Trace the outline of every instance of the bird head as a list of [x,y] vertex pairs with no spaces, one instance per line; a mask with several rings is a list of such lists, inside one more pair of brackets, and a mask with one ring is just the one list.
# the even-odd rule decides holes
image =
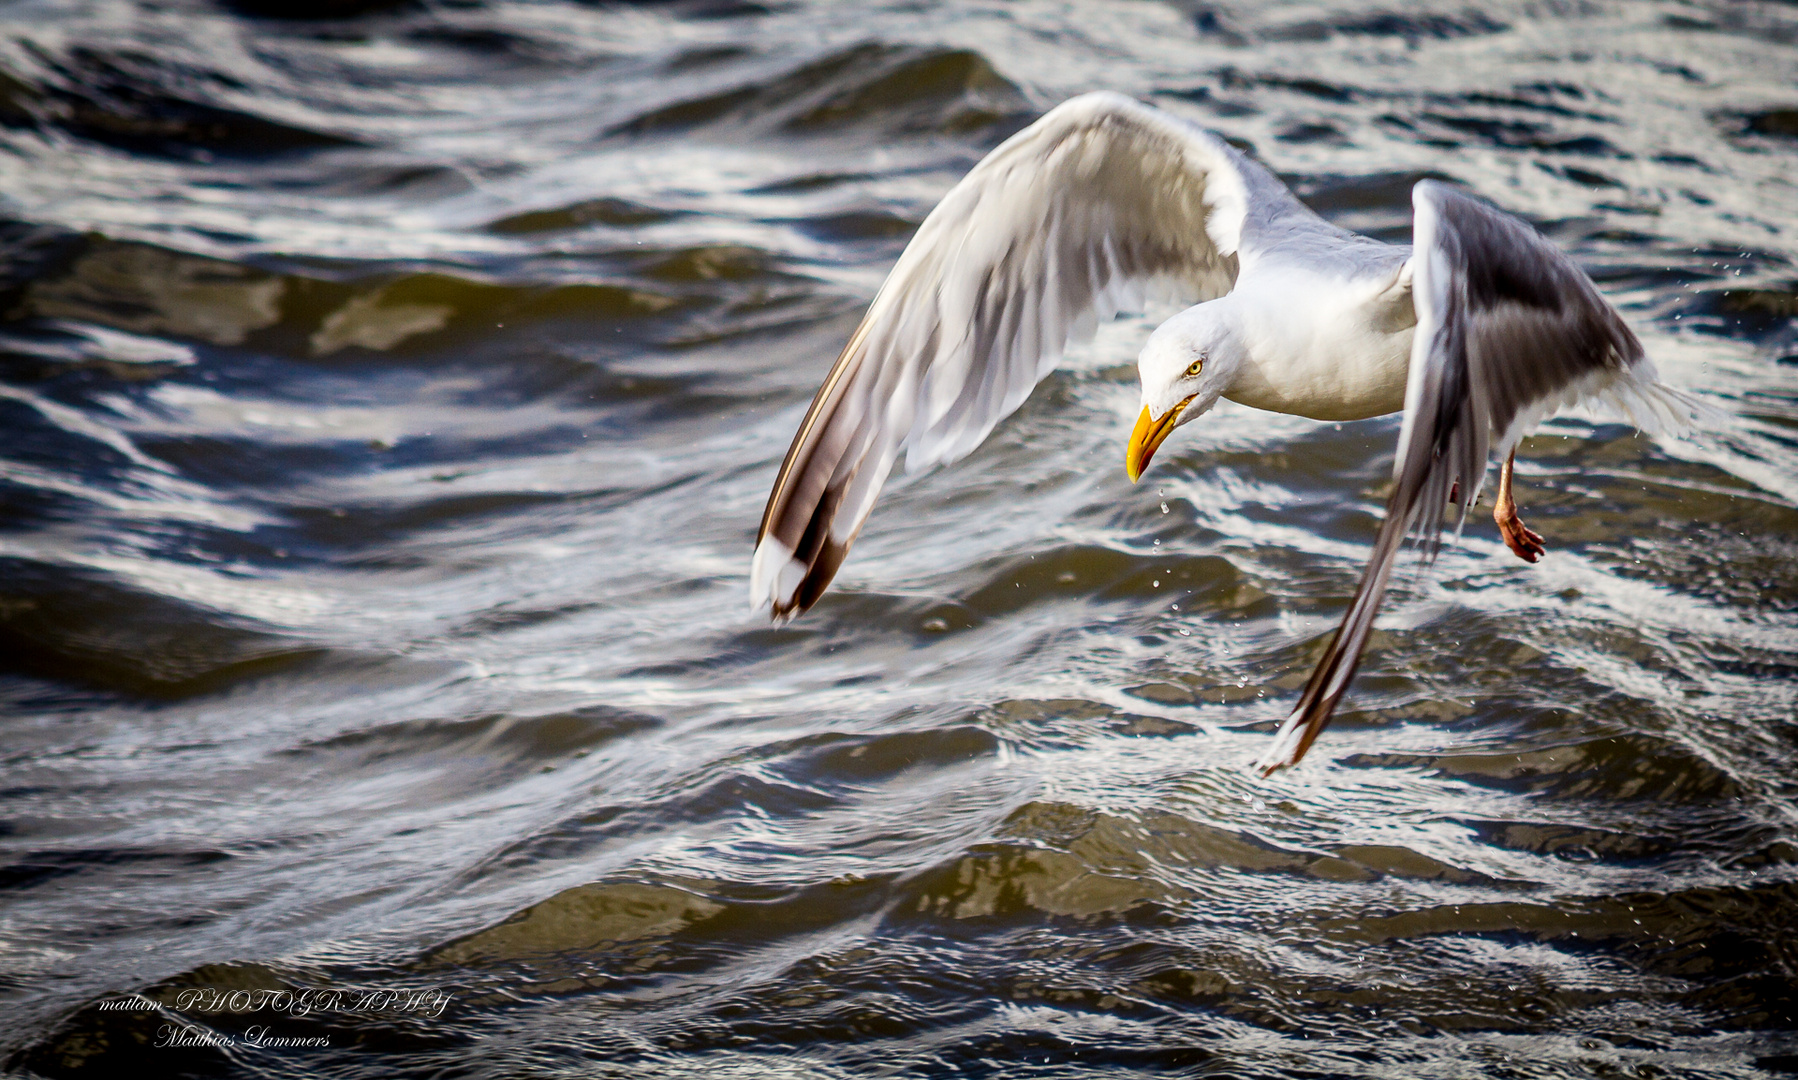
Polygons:
[[1143,407],[1126,451],[1126,471],[1133,483],[1138,480],[1159,446],[1176,427],[1198,417],[1215,405],[1242,355],[1225,303],[1213,301],[1184,310],[1157,328],[1138,357]]

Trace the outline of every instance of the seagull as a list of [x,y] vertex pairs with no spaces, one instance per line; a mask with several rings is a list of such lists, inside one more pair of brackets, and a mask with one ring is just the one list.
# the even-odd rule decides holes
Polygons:
[[751,602],[781,623],[815,604],[843,562],[902,449],[911,471],[968,455],[1097,324],[1157,293],[1197,301],[1154,329],[1138,357],[1142,408],[1126,449],[1126,472],[1134,482],[1169,435],[1225,398],[1243,405],[1325,421],[1357,420],[1403,411],[1391,492],[1368,566],[1340,627],[1271,747],[1255,765],[1265,775],[1300,761],[1349,688],[1404,538],[1414,534],[1426,563],[1435,557],[1452,507],[1458,531],[1481,491],[1493,451],[1503,460],[1493,517],[1509,550],[1532,564],[1546,552],[1543,538],[1523,524],[1511,492],[1515,447],[1540,419],[1570,404],[1607,404],[1649,433],[1673,430],[1695,419],[1698,403],[1661,382],[1637,338],[1584,272],[1528,225],[1475,197],[1434,179],[1413,186],[1413,245],[1392,245],[1333,226],[1304,206],[1273,174],[1215,133],[1122,94],[1096,91],[1064,102],[995,148],[941,199],[910,241],[813,399],[781,466],[761,521],[751,567]]

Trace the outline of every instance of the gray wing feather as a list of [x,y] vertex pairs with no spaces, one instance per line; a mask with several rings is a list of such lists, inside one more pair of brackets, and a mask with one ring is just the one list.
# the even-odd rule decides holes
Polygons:
[[1355,672],[1405,535],[1415,530],[1426,561],[1435,558],[1456,484],[1457,528],[1478,496],[1494,442],[1500,455],[1508,454],[1526,429],[1555,408],[1588,398],[1610,401],[1646,431],[1678,426],[1691,416],[1692,402],[1659,382],[1635,335],[1574,262],[1520,221],[1446,185],[1427,180],[1414,187],[1414,252],[1411,263],[1412,299],[1417,317],[1392,491],[1370,562],[1341,625],[1270,751],[1257,764],[1266,773],[1297,762],[1328,723]]
[[823,593],[870,511],[901,450],[911,468],[954,460],[974,450],[1000,420],[1019,407],[1074,337],[1134,300],[1152,283],[1198,299],[1220,296],[1233,285],[1251,204],[1260,201],[1255,221],[1297,203],[1275,179],[1211,133],[1121,95],[1099,92],[1065,102],[994,150],[949,192],[922,224],[823,383],[793,440],[764,512],[752,573],[752,604],[770,606],[777,620],[805,610]]

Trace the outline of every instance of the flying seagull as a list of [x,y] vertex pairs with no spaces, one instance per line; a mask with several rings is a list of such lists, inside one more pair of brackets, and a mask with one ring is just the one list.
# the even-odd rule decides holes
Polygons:
[[1368,566],[1340,628],[1271,748],[1256,765],[1265,773],[1299,762],[1328,721],[1351,681],[1404,538],[1415,530],[1425,558],[1434,558],[1451,505],[1460,524],[1481,490],[1491,449],[1503,460],[1494,517],[1509,549],[1531,563],[1544,553],[1543,539],[1522,523],[1510,491],[1515,446],[1541,418],[1568,404],[1604,402],[1648,432],[1676,428],[1693,417],[1693,401],[1661,383],[1637,338],[1581,269],[1524,223],[1444,183],[1415,184],[1413,246],[1389,245],[1331,225],[1309,210],[1271,173],[1213,133],[1120,94],[1099,91],[1067,101],[998,146],[953,187],[922,223],[817,392],[780,469],[761,522],[752,564],[751,599],[782,622],[815,604],[844,560],[901,449],[911,469],[957,460],[975,449],[1056,365],[1066,346],[1152,291],[1199,300],[1155,329],[1138,357],[1143,406],[1126,451],[1126,470],[1134,482],[1172,430],[1199,417],[1221,399],[1331,422],[1403,412],[1391,497]]

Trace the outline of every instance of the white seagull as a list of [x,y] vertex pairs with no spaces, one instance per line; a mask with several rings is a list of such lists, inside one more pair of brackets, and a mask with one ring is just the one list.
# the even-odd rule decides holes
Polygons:
[[1503,461],[1494,518],[1510,550],[1533,563],[1546,549],[1519,517],[1510,492],[1515,445],[1541,418],[1568,404],[1607,402],[1648,432],[1676,428],[1694,417],[1695,402],[1661,383],[1636,337],[1581,269],[1524,223],[1443,183],[1422,180],[1413,188],[1413,247],[1393,246],[1332,226],[1305,207],[1271,173],[1213,133],[1120,94],[1099,91],[1069,100],[1001,144],[971,170],[924,220],[820,387],[785,457],[761,521],[752,567],[751,600],[782,622],[813,605],[839,568],[902,449],[912,470],[965,457],[1053,370],[1066,346],[1153,290],[1200,301],[1157,327],[1138,356],[1143,408],[1126,451],[1126,469],[1133,482],[1168,435],[1226,398],[1251,407],[1329,421],[1358,420],[1403,410],[1392,492],[1371,560],[1342,624],[1270,751],[1257,764],[1264,774],[1298,762],[1327,723],[1351,680],[1404,537],[1415,528],[1426,559],[1435,555],[1450,504],[1461,522],[1480,492],[1493,446]]

